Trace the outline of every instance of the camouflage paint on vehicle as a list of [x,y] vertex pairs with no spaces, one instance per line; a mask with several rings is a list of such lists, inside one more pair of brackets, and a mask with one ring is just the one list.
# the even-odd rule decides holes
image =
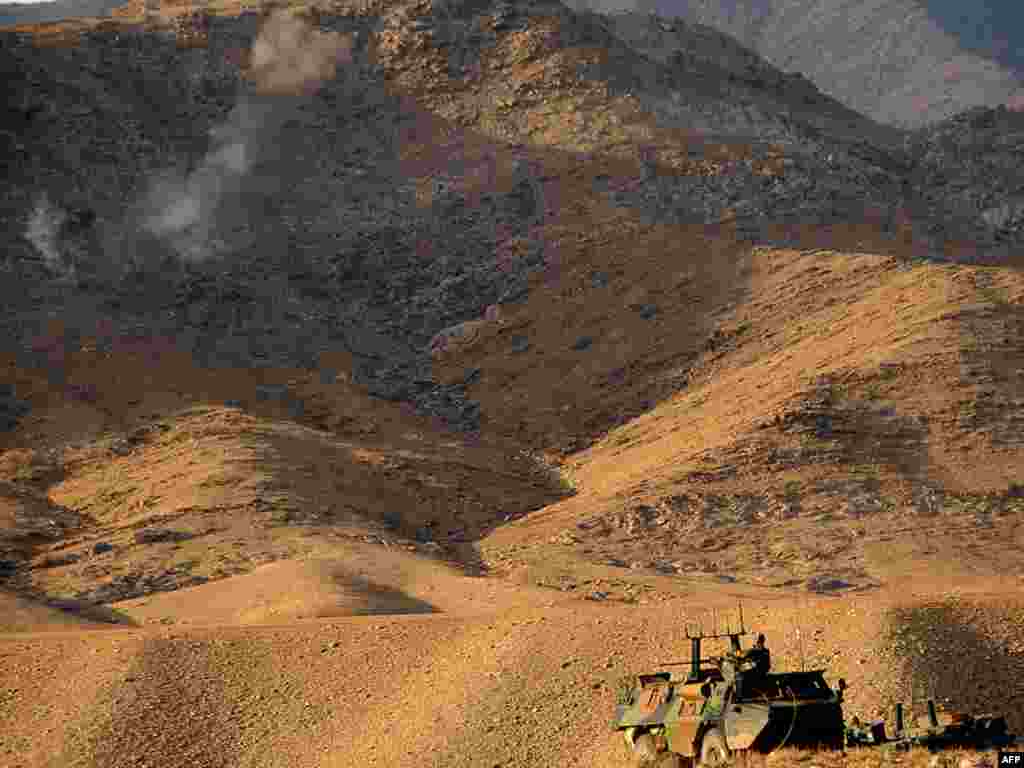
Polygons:
[[[841,704],[845,683],[840,681],[839,691],[829,688],[822,670],[775,673],[768,672],[770,658],[760,635],[758,646],[745,652],[741,650],[739,637],[747,632],[742,630],[721,635],[689,635],[693,647],[689,673],[683,678],[668,672],[638,675],[622,682],[612,727],[623,732],[627,742],[632,747],[643,734],[651,735],[659,753],[673,753],[688,758],[700,757],[705,735],[714,730],[723,742],[729,757],[750,752],[767,753],[784,745],[842,748],[844,744],[844,724]],[[713,637],[729,637],[731,648],[724,656],[701,659],[700,640]]]

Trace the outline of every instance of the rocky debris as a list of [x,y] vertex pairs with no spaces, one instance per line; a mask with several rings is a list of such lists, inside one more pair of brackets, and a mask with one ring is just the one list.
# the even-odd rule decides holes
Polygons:
[[993,207],[987,208],[982,211],[981,218],[997,238],[1009,237],[1019,232],[1024,226],[1024,199],[1012,198]]
[[820,575],[816,575],[808,579],[805,584],[808,591],[822,593],[826,593],[847,590],[855,586],[854,585],[842,579]]
[[[897,174],[881,170],[875,161],[896,169],[903,162],[882,151],[883,158],[874,158],[872,149],[859,144],[843,144],[834,139],[821,138],[791,147],[755,148],[751,157],[702,165],[672,171],[647,180],[641,177],[618,179],[608,186],[608,196],[617,205],[630,207],[649,220],[677,223],[707,223],[733,222],[740,239],[760,241],[765,224],[792,222],[827,224],[852,220],[863,220],[874,211],[888,211],[902,205],[903,191]],[[779,170],[780,150],[785,161]]]
[[[58,542],[66,536],[68,531],[80,527],[82,519],[76,512],[52,503],[46,498],[31,494],[23,494],[23,502],[15,508],[14,522],[13,526],[0,529],[0,546],[10,543],[17,545],[19,550],[23,544],[34,546],[42,542]],[[41,476],[45,476],[54,470],[48,467]]]
[[0,384],[0,432],[13,430],[24,416],[32,409],[28,403],[17,398],[13,386],[8,384]]
[[306,406],[305,401],[287,386],[281,385],[258,385],[254,388],[257,402],[272,402],[280,405],[290,412],[292,418],[301,419],[306,413]]
[[113,551],[114,547],[113,545],[107,542],[99,542],[93,545],[92,552],[97,555],[104,554]]
[[255,388],[256,399],[262,401],[285,401],[289,395],[289,391],[287,386],[275,385],[257,385]]
[[721,496],[717,494],[707,494],[704,498],[704,506],[701,517],[701,527],[708,529],[736,526],[747,526],[759,521],[759,513],[767,507],[767,502],[763,497],[752,495]]
[[530,349],[531,345],[529,338],[523,335],[515,335],[510,340],[510,351],[515,354],[519,354],[527,351]]
[[[904,148],[878,147],[863,141],[844,141],[818,133],[796,143],[780,141],[775,149],[756,148],[750,158],[719,163],[706,170],[688,170],[605,181],[602,186],[614,205],[630,207],[647,220],[677,223],[733,221],[739,238],[770,245],[785,246],[795,243],[766,241],[763,234],[767,223],[797,222],[824,225],[847,221],[877,220],[885,233],[895,235],[900,224],[896,212],[903,211],[921,256],[938,260],[953,258],[952,244],[971,242],[975,255],[958,254],[955,258],[998,262],[1024,243],[1024,201],[1018,193],[1024,180],[1024,166],[1021,162],[1022,119],[1017,111],[977,109],[907,136]],[[782,166],[766,173],[781,148],[784,153]]]
[[[605,536],[616,529],[628,536],[638,536],[648,534],[673,537],[679,535],[689,536],[700,531],[750,526],[768,518],[770,505],[766,497],[750,494],[728,495],[711,493],[690,494],[665,497],[656,505],[641,504],[603,518],[588,519],[576,525],[578,529],[597,536]],[[709,546],[717,546],[716,540],[712,538],[708,540]]]
[[180,565],[157,574],[144,575],[135,573],[120,575],[97,587],[76,594],[74,599],[93,604],[107,604],[142,596],[153,592],[174,590],[206,583],[208,579],[202,576],[190,575],[188,565]]
[[629,535],[636,535],[644,532],[654,526],[659,524],[659,517],[658,510],[648,505],[638,505],[630,510],[619,513],[613,520],[613,525],[622,529]]
[[518,11],[515,3],[509,2],[500,2],[495,4],[494,11],[494,29],[502,32],[506,32],[517,28],[517,22],[521,23],[521,19],[518,18]]
[[385,527],[390,530],[395,531],[399,530],[403,525],[403,517],[400,513],[391,511],[392,512],[385,512],[382,516],[382,521]]
[[844,512],[848,517],[856,519],[886,511],[888,507],[885,501],[875,492],[868,490],[857,493],[853,493],[847,496]]
[[151,434],[155,431],[167,431],[170,427],[166,425],[157,425],[153,426],[146,426],[140,427],[134,430],[126,436],[115,440],[111,445],[111,451],[117,455],[124,456],[131,454],[137,447],[145,443]]
[[1003,107],[993,108],[976,107],[921,129],[907,139],[906,150],[912,169],[908,182],[914,192],[918,217],[926,219],[931,228],[927,233],[936,240],[953,239],[976,242],[985,250],[1001,253],[1007,248],[1024,242],[1024,205],[1020,197],[1024,165],[1021,160],[1024,149],[1024,114]]
[[480,321],[467,321],[442,330],[433,337],[429,344],[429,350],[432,356],[440,355],[452,350],[461,344],[470,344],[475,338],[480,325]]
[[592,345],[593,339],[591,336],[585,335],[580,337],[572,344],[571,348],[575,351],[584,351]]
[[136,532],[133,537],[135,544],[147,544],[165,542],[178,542],[188,540],[195,535],[189,532],[163,528],[147,528]]
[[131,454],[134,446],[126,440],[115,440],[111,446],[111,452],[118,456],[126,456]]
[[41,569],[47,569],[61,567],[74,564],[80,561],[82,556],[77,553],[67,553],[62,555],[46,557],[35,566]]
[[877,401],[870,391],[862,395],[826,378],[816,381],[812,389],[776,418],[774,426],[784,432],[799,435],[804,443],[799,449],[773,448],[767,457],[768,463],[794,466],[803,463],[816,463],[839,461],[850,464],[887,464],[913,474],[923,471],[927,463],[927,423],[918,414],[901,414],[891,407]]
[[659,310],[657,306],[653,304],[643,304],[637,307],[637,311],[641,318],[646,319],[650,319],[654,317],[658,314]]
[[442,559],[445,555],[445,551],[443,546],[437,542],[432,541],[416,543],[415,550],[423,555],[437,559]]

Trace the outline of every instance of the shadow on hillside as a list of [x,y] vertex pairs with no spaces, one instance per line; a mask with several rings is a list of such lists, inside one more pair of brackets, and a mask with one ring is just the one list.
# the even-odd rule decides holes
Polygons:
[[44,604],[71,616],[92,622],[122,626],[138,626],[137,622],[123,612],[105,605],[78,600],[56,599],[44,600]]
[[438,610],[430,603],[411,596],[403,591],[386,586],[361,577],[356,576],[351,579],[346,587],[365,602],[361,607],[353,609],[352,615],[394,615],[434,613]]
[[824,378],[817,383],[799,410],[787,418],[786,428],[802,433],[808,440],[835,441],[838,447],[837,459],[850,466],[888,465],[907,479],[927,479],[929,473],[928,432],[927,425],[910,414],[902,414],[886,405],[848,395],[842,386]]
[[908,706],[913,698],[915,718],[926,714],[925,703],[929,697],[953,710],[976,714],[989,713],[1006,715],[1011,732],[1024,731],[1024,715],[1019,706],[1024,689],[1018,670],[1024,662],[1024,653],[1009,651],[1006,642],[981,631],[974,619],[986,614],[980,623],[998,627],[1003,622],[1007,628],[1012,626],[1011,612],[980,605],[945,601],[893,609],[889,615],[890,630],[889,645],[899,661],[904,705]]
[[[280,424],[260,431],[251,465],[253,474],[271,476],[261,493],[262,516],[268,525],[302,527],[329,536],[331,531],[355,526],[365,531],[364,540],[414,548],[421,555],[458,562],[469,574],[482,571],[475,543],[500,526],[575,494],[556,468],[534,465],[515,455],[494,456],[499,449],[489,445],[481,451],[488,459],[478,458],[474,450],[478,437],[450,433],[451,441],[463,444],[454,450],[437,445],[424,447],[423,453],[392,452],[379,442],[360,448],[319,431],[309,432]],[[373,584],[367,584],[365,593],[388,602],[390,597]],[[410,607],[419,611],[426,604]]]
[[0,586],[0,601],[2,605],[0,612],[0,632],[31,632],[40,629],[69,628],[98,628],[94,625],[107,625],[125,627],[138,626],[137,622],[122,612],[104,605],[93,604],[84,601],[49,598],[34,591]]
[[1024,415],[1018,405],[1024,397],[1024,379],[1020,374],[1024,360],[1024,307],[1008,300],[1003,290],[993,282],[993,272],[985,270],[969,275],[977,292],[977,300],[989,303],[991,307],[972,311],[961,311],[957,317],[961,335],[960,375],[963,382],[978,386],[972,399],[958,416],[961,428],[971,432],[988,432],[993,445],[1002,448],[1018,449],[1024,445]]
[[47,495],[48,488],[64,479],[64,469],[50,456],[42,457],[36,454],[19,466],[13,482],[0,479],[0,580],[18,590],[27,584],[24,566],[32,557],[50,547],[81,526],[81,516],[74,511],[53,503]]

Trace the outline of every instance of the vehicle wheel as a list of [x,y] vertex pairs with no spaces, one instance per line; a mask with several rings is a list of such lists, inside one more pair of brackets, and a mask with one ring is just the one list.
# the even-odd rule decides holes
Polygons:
[[701,747],[700,768],[724,768],[731,765],[733,759],[719,730],[711,729],[704,735]]
[[634,754],[637,765],[645,767],[654,765],[658,757],[657,747],[653,736],[649,733],[645,733],[638,736],[633,745]]

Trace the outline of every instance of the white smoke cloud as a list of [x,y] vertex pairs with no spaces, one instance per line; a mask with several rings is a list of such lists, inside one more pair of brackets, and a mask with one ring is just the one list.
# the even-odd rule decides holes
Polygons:
[[245,173],[248,169],[248,154],[246,146],[243,142],[237,142],[224,147],[213,155],[212,159],[215,165],[219,165],[232,172],[239,174]]
[[194,184],[189,185],[189,179],[179,179],[169,175],[163,178],[154,179],[151,183],[150,196],[151,200],[159,205],[160,209],[158,214],[149,218],[146,227],[157,236],[166,236],[183,232],[197,224],[201,217],[201,208]]
[[58,249],[59,237],[58,233],[63,222],[63,217],[60,211],[53,208],[49,201],[48,196],[44,193],[37,201],[34,211],[27,224],[26,237],[33,245],[43,258],[49,263],[59,262],[59,254]]
[[44,192],[37,200],[35,208],[26,225],[25,237],[43,258],[47,266],[61,278],[74,280],[75,276],[75,265],[61,235],[62,229],[67,217],[65,212],[51,203],[48,196]]
[[189,260],[203,259],[213,254],[219,244],[210,240],[218,209],[238,188],[238,184],[254,163],[261,142],[273,137],[273,133],[294,100],[274,98],[312,95],[327,80],[334,76],[338,66],[351,61],[352,42],[350,37],[316,31],[309,24],[285,11],[276,11],[265,23],[251,49],[249,74],[254,90],[252,97],[243,96],[225,123],[211,131],[212,148],[197,168],[188,175],[165,173],[151,181],[143,225],[151,233],[170,242],[182,257]]

